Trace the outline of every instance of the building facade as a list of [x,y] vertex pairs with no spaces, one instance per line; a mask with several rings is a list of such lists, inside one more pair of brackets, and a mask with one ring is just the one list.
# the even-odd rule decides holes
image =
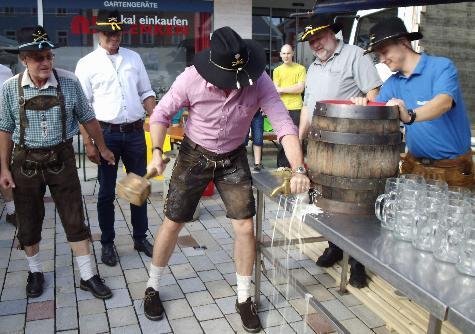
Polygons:
[[279,50],[284,42],[295,43],[296,33],[295,20],[289,18],[289,14],[312,9],[313,1],[296,2],[291,4],[286,1],[218,0],[214,1],[202,0],[177,0],[123,1],[91,0],[72,1],[56,0],[1,0],[0,5],[0,63],[9,65],[15,73],[23,70],[16,56],[1,50],[2,43],[8,45],[10,40],[15,40],[18,28],[42,24],[47,30],[51,39],[62,47],[55,50],[55,66],[73,71],[78,60],[98,46],[97,37],[89,27],[94,24],[98,9],[118,9],[121,13],[123,22],[128,26],[123,35],[122,45],[139,53],[143,59],[153,87],[159,98],[166,92],[178,74],[191,64],[195,53],[209,46],[210,37],[213,30],[226,25],[230,26],[237,31],[245,38],[252,38],[261,42],[267,53],[269,71],[279,64]]

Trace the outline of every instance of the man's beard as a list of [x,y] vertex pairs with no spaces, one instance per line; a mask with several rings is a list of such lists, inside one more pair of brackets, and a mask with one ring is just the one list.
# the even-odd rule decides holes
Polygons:
[[314,54],[319,60],[323,62],[328,60],[332,55],[335,52],[327,47],[324,47],[323,49],[317,52],[316,50],[314,53]]

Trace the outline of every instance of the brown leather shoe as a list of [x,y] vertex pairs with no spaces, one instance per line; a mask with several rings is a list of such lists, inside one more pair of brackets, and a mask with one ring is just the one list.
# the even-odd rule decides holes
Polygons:
[[237,313],[240,314],[241,319],[243,328],[248,332],[255,333],[259,332],[262,328],[257,312],[256,305],[252,301],[250,296],[244,303],[238,303],[237,299],[235,305]]
[[145,292],[144,301],[144,313],[146,317],[150,320],[154,321],[161,320],[163,317],[164,309],[159,296],[159,292],[155,290],[151,287],[148,287]]
[[16,227],[17,226],[16,217],[16,213],[12,213],[14,214],[7,214],[6,217],[6,222],[7,222],[11,224]]

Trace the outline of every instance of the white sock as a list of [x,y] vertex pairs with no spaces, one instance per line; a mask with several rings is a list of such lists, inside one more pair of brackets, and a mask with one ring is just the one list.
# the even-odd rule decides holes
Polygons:
[[42,272],[42,265],[40,261],[39,253],[38,253],[33,256],[30,257],[26,256],[26,258],[28,262],[30,270],[31,273],[40,272]]
[[89,253],[88,255],[78,256],[75,257],[79,268],[80,274],[82,280],[86,281],[93,277],[94,275],[93,269],[92,266],[91,257]]
[[251,280],[252,276],[242,276],[237,273],[236,272],[237,283],[237,287],[238,303],[242,303],[246,301],[250,296],[251,298]]
[[152,262],[150,265],[150,270],[149,274],[150,276],[147,282],[147,288],[151,287],[156,291],[158,291],[159,287],[159,283],[161,275],[165,269],[165,267],[161,267],[155,266]]
[[5,202],[6,207],[6,211],[8,215],[14,214],[15,212],[15,207],[13,199],[12,201]]

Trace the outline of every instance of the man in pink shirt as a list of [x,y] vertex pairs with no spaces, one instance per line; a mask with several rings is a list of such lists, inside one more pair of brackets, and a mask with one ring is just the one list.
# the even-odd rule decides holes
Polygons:
[[163,309],[159,296],[159,279],[175,247],[180,230],[192,217],[201,196],[208,183],[213,180],[221,196],[234,229],[235,237],[234,251],[237,281],[237,293],[236,310],[240,315],[244,329],[250,332],[258,332],[262,328],[255,306],[251,299],[251,278],[255,253],[255,241],[253,225],[255,206],[252,188],[252,180],[245,148],[242,144],[256,110],[260,107],[266,113],[283,147],[294,172],[291,182],[292,193],[306,192],[310,183],[305,171],[297,130],[280,98],[270,77],[265,73],[265,53],[258,44],[250,40],[244,40],[229,27],[223,27],[212,33],[211,48],[204,50],[196,55],[194,64],[179,75],[170,89],[155,108],[150,120],[153,158],[147,169],[151,171],[155,167],[161,174],[165,167],[162,158],[162,147],[167,129],[174,115],[183,107],[189,108],[185,137],[175,164],[164,209],[165,219],[158,232],[154,245],[150,274],[144,299],[145,316],[153,321],[163,318]]

